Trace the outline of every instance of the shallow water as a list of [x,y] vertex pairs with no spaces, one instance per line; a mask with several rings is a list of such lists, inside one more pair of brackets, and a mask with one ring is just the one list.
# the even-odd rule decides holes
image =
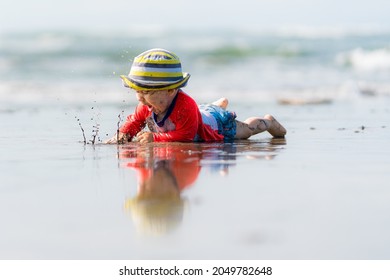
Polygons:
[[115,132],[119,115],[130,113],[119,107],[94,104],[90,106],[77,106],[57,103],[50,106],[2,105],[0,112],[0,169],[0,214],[2,225],[0,244],[0,259],[388,259],[390,255],[389,179],[390,99],[361,97],[353,102],[300,106],[283,106],[275,104],[237,104],[234,108],[240,119],[263,112],[274,114],[289,130],[285,140],[273,139],[266,132],[249,140],[229,143],[189,144],[155,144],[142,147],[134,143],[120,146],[97,143],[84,145],[78,118],[86,132],[87,141],[91,139],[93,126],[99,123],[99,136],[104,139]]

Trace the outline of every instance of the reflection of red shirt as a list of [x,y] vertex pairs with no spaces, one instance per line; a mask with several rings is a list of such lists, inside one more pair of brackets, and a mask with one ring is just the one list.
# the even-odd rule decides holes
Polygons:
[[[183,152],[183,148],[192,150],[186,145],[194,145],[192,144],[185,144],[185,146],[173,144],[165,147],[154,147],[151,153],[156,162],[161,161],[167,161],[167,169],[171,171],[178,184],[179,190],[182,190],[195,182],[201,170],[200,161],[201,158],[199,153],[190,154]],[[154,166],[147,166],[147,158],[141,155],[135,156],[135,162],[127,163],[127,167],[134,168],[138,174],[138,178],[141,182],[146,180],[153,176]]]
[[[186,163],[181,162],[177,161],[172,161],[169,169],[172,173],[176,180],[180,191],[193,184],[196,180],[199,174],[201,168],[198,161],[193,161]],[[139,163],[128,163],[127,166],[136,169],[138,174],[138,179],[142,182],[150,178],[153,174],[153,169],[139,166]]]
[[126,121],[120,129],[120,132],[128,134],[133,137],[144,128],[147,123],[151,129],[155,142],[172,142],[176,141],[181,142],[188,142],[193,141],[197,135],[204,141],[218,141],[223,140],[224,136],[219,134],[208,125],[203,123],[201,114],[195,101],[181,90],[179,90],[177,98],[173,110],[165,122],[164,127],[158,127],[153,118],[152,113],[147,106],[140,103],[137,107],[134,114],[128,116]]

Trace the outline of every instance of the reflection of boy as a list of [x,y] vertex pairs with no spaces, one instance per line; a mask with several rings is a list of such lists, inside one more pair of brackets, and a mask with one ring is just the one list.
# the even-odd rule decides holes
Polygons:
[[170,231],[177,227],[181,223],[184,209],[184,202],[180,196],[179,188],[177,184],[177,180],[166,166],[162,165],[153,170],[151,174],[145,178],[140,183],[137,196],[126,201],[125,207],[131,211],[133,220],[138,230],[145,234],[156,235],[162,234]]
[[[141,54],[135,58],[128,76],[121,76],[125,86],[135,90],[139,103],[134,114],[129,116],[124,124],[112,138],[105,143],[114,143],[130,141],[135,137],[140,143],[157,142],[168,142],[179,141],[183,142],[198,141],[215,141],[237,139],[246,139],[255,134],[266,131],[275,137],[284,137],[286,130],[271,115],[267,115],[263,118],[253,117],[242,122],[235,120],[236,114],[225,110],[229,102],[224,97],[210,105],[198,107],[195,101],[180,89],[187,84],[190,74],[182,72],[181,63],[177,55],[162,49],[152,49]],[[150,128],[149,132],[141,131],[146,125]]]
[[[181,155],[180,150],[159,148],[155,148],[153,152],[155,157],[152,167],[148,162],[147,158],[137,157],[135,162],[129,163],[126,166],[137,170],[139,183],[136,197],[127,200],[125,207],[130,210],[134,221],[138,229],[143,233],[155,235],[165,233],[174,229],[181,223],[184,209],[184,202],[180,195],[181,191],[195,182],[199,174],[201,168],[199,162],[199,157],[195,156]],[[175,159],[163,159],[171,156],[175,156]]]

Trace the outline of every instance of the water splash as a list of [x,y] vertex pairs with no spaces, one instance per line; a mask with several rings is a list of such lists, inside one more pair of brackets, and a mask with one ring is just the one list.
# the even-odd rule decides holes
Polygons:
[[92,139],[90,141],[91,144],[94,145],[96,141],[96,139],[97,137],[99,142],[100,138],[98,136],[98,134],[100,126],[101,125],[97,124],[93,126],[92,135]]
[[87,143],[86,139],[85,132],[81,124],[80,120],[76,115],[75,117],[76,119],[82,132],[83,138],[83,142],[85,146]]
[[[101,142],[101,140],[99,136],[100,126],[100,125],[97,119],[96,121],[95,118],[96,116],[98,120],[99,119],[99,118],[100,113],[96,114],[90,118],[91,121],[95,121],[95,123],[92,127],[91,137],[89,141],[87,141],[85,130],[82,125],[79,117],[77,116],[75,116],[75,117],[82,132],[83,137],[83,141],[84,145],[89,144],[95,145],[97,142]],[[94,108],[92,105],[91,110],[94,110]]]
[[123,120],[124,110],[122,110],[120,114],[118,114],[117,130],[116,134],[117,140],[118,145],[120,143],[119,136],[120,129],[121,123]]

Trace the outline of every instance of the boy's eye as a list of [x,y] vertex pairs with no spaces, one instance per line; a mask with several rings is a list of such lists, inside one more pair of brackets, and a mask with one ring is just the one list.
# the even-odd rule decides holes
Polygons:
[[139,94],[144,95],[152,95],[153,93],[153,91],[137,91]]

